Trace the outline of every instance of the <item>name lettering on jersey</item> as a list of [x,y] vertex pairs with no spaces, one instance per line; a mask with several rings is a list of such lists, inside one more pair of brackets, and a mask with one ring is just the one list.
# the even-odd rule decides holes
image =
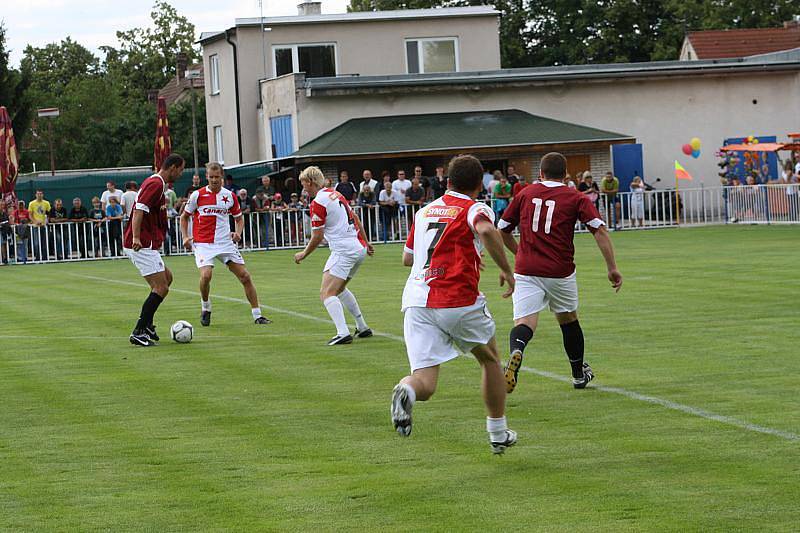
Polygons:
[[435,278],[445,276],[445,268],[441,267],[432,267],[434,268],[429,268],[422,271],[420,273],[417,277],[417,279],[423,279],[427,282]]
[[442,218],[455,219],[463,210],[463,208],[458,206],[430,206],[425,208],[424,209],[424,216],[431,218]]
[[222,209],[224,208],[206,207],[204,206],[199,208],[200,214],[205,215],[225,215],[230,211],[226,208]]

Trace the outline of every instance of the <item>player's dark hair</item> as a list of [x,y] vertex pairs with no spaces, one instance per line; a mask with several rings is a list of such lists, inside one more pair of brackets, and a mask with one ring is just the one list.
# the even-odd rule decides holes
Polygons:
[[484,170],[479,160],[475,157],[471,155],[460,155],[453,158],[450,162],[448,166],[449,183],[455,191],[465,193],[473,193],[482,183]]
[[174,166],[177,167],[183,166],[185,162],[183,157],[175,153],[171,153],[163,161],[161,166],[161,170],[166,170]]
[[561,154],[557,152],[551,152],[542,157],[540,168],[543,175],[547,180],[562,181],[566,176],[566,172],[567,162],[565,157]]

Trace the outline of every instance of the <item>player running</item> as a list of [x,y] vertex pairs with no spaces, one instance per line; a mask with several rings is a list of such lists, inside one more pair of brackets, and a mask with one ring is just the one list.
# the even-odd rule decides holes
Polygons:
[[459,352],[471,351],[482,367],[482,394],[488,412],[487,427],[492,453],[501,454],[518,440],[516,433],[508,429],[505,414],[506,395],[502,368],[494,335],[495,325],[479,288],[480,249],[483,245],[500,268],[500,284],[508,283],[508,289],[503,297],[508,298],[514,291],[514,277],[506,258],[501,237],[494,226],[494,213],[490,207],[474,200],[482,188],[483,168],[475,156],[463,155],[453,159],[449,166],[450,190],[443,196],[424,207],[417,213],[404,250],[403,264],[412,268],[403,293],[404,333],[411,372],[394,387],[391,404],[391,418],[396,431],[402,436],[410,435],[412,428],[411,412],[415,401],[429,400],[436,388],[440,365],[458,356]]
[[139,319],[129,339],[132,344],[139,346],[153,346],[159,339],[152,321],[159,306],[166,296],[173,279],[172,273],[165,265],[159,252],[166,236],[167,224],[165,190],[183,173],[185,162],[180,155],[170,154],[163,162],[159,171],[145,180],[140,189],[132,212],[131,219],[124,231],[123,250],[149,284],[151,291],[143,304]]
[[[201,312],[201,326],[209,326],[211,321],[210,284],[212,277],[215,258],[222,262],[239,280],[243,286],[255,324],[268,324],[272,322],[262,315],[256,289],[236,244],[241,241],[241,236],[244,229],[244,220],[237,197],[229,190],[222,187],[224,170],[219,163],[211,162],[206,165],[208,185],[192,192],[181,215],[180,224],[184,247],[189,250],[193,249],[197,266],[200,272]],[[235,221],[235,232],[230,232],[229,216],[233,216]],[[192,231],[190,235],[188,226],[190,217],[192,221]]]
[[[573,239],[575,223],[579,220],[589,228],[606,262],[609,280],[616,291],[622,286],[622,276],[616,266],[613,247],[604,223],[592,202],[587,196],[562,184],[566,171],[566,160],[562,154],[553,152],[545,155],[540,163],[540,181],[523,189],[512,201],[499,222],[506,247],[515,254],[515,266],[516,290],[513,297],[514,327],[510,333],[510,357],[505,373],[508,393],[512,393],[516,385],[525,347],[532,338],[538,323],[538,313],[548,306],[553,311],[561,329],[564,347],[571,366],[574,388],[583,389],[594,377],[591,367],[584,360],[584,336],[578,320],[578,292],[575,272]],[[520,229],[519,245],[511,233],[518,225]]]
[[[299,179],[304,189],[313,199],[310,206],[312,237],[304,250],[295,254],[294,259],[298,265],[317,248],[324,238],[327,242],[330,249],[330,255],[324,267],[320,297],[336,327],[338,333],[326,344],[330,345],[349,344],[353,342],[353,337],[366,338],[373,334],[364,319],[354,294],[346,287],[349,281],[353,278],[367,255],[373,255],[374,249],[368,241],[360,221],[342,195],[333,189],[324,187],[325,179],[321,170],[315,166],[310,166],[301,173]],[[344,313],[345,306],[356,320],[356,329],[352,336],[349,332]]]

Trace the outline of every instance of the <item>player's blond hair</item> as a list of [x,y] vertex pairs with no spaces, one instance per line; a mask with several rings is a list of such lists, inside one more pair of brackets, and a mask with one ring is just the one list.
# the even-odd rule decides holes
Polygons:
[[325,186],[325,178],[323,173],[318,166],[309,166],[303,170],[299,177],[299,182],[311,182],[315,184],[321,188]]
[[206,164],[206,168],[207,172],[212,171],[218,171],[224,175],[224,171],[223,167],[220,163],[216,162],[209,162]]

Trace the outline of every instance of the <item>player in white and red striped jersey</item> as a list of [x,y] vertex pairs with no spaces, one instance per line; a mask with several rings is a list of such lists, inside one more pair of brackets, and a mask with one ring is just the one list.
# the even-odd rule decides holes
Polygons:
[[393,425],[400,435],[407,436],[412,432],[411,411],[415,401],[425,401],[432,396],[436,388],[440,365],[458,356],[460,352],[472,352],[482,366],[482,393],[488,412],[487,427],[492,453],[502,453],[516,442],[516,433],[508,429],[505,416],[506,393],[502,368],[494,335],[495,325],[479,289],[481,250],[484,246],[501,270],[500,284],[508,283],[509,287],[503,297],[510,297],[514,290],[514,277],[504,252],[501,237],[494,225],[494,213],[490,207],[474,200],[482,188],[483,167],[474,156],[465,155],[454,158],[449,165],[450,191],[418,211],[404,250],[403,263],[412,268],[403,293],[404,336],[412,373],[403,378],[393,390],[391,412]]
[[[313,199],[310,206],[312,237],[304,250],[295,254],[294,259],[298,265],[319,246],[324,238],[327,242],[330,249],[330,255],[324,267],[320,298],[336,327],[338,334],[328,341],[328,345],[351,344],[354,337],[364,338],[372,336],[372,332],[365,321],[355,296],[347,287],[348,282],[354,277],[366,256],[374,253],[373,247],[369,244],[360,221],[344,197],[332,188],[326,188],[324,175],[317,166],[309,166],[301,174],[299,179],[304,189]],[[344,314],[345,306],[356,320],[356,331],[350,334]]]
[[[240,242],[244,226],[244,221],[238,199],[231,191],[222,187],[224,170],[219,163],[211,162],[206,165],[206,174],[208,185],[192,192],[184,208],[180,221],[184,247],[194,251],[196,263],[200,273],[201,311],[201,326],[210,326],[211,316],[210,285],[212,277],[215,258],[225,264],[243,285],[245,294],[251,307],[251,313],[255,324],[269,324],[271,321],[262,315],[256,289],[236,243]],[[235,231],[231,232],[229,216],[233,216],[235,221]],[[189,232],[189,218],[192,220],[191,236]]]
[[[566,160],[563,155],[553,152],[545,155],[540,162],[540,181],[523,189],[512,201],[499,222],[505,244],[515,255],[515,276],[517,283],[513,301],[515,326],[510,333],[510,357],[505,372],[507,391],[511,393],[516,385],[525,347],[532,338],[538,323],[538,313],[548,307],[554,313],[562,331],[563,344],[571,366],[574,388],[583,389],[595,377],[591,368],[584,360],[584,336],[578,320],[578,291],[575,273],[573,236],[575,225],[579,221],[589,228],[607,264],[608,278],[616,292],[622,284],[622,276],[617,269],[610,237],[596,208],[588,196],[564,185],[562,181],[566,174]],[[511,233],[517,226],[521,232],[519,245]]]

